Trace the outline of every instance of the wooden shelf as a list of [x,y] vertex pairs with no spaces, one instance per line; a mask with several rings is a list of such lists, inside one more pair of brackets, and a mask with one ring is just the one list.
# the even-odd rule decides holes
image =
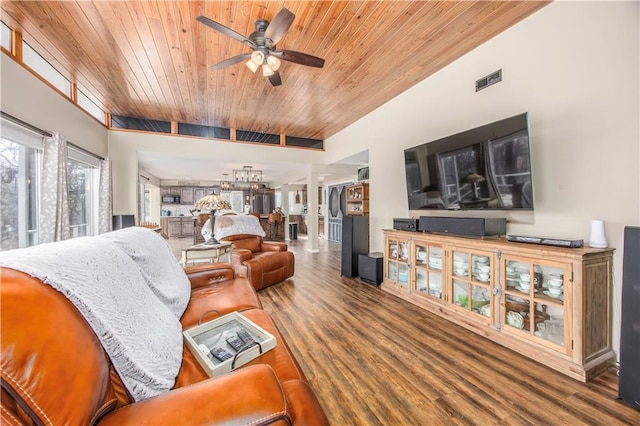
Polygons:
[[369,214],[369,187],[368,183],[359,183],[361,184],[356,184],[345,187],[346,195],[346,215],[352,215],[363,216]]
[[482,240],[407,231],[385,230],[384,277],[382,289],[460,325],[580,381],[586,382],[614,362],[615,357],[611,345],[611,285],[613,249],[565,248],[509,242],[502,238]]

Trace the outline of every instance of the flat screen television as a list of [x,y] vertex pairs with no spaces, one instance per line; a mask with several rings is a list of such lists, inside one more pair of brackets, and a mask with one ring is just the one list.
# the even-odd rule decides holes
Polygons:
[[450,210],[463,210],[486,209],[494,210],[513,209],[533,209],[531,161],[527,112],[519,115],[406,149],[404,155],[409,210],[431,209]]

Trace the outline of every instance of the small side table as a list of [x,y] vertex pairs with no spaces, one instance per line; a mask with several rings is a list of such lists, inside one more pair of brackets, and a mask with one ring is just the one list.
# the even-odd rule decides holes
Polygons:
[[182,255],[180,263],[183,267],[191,263],[195,263],[198,261],[207,260],[212,263],[220,262],[220,258],[223,256],[227,256],[227,260],[230,264],[232,258],[233,246],[231,242],[220,242],[217,244],[208,244],[204,243],[195,245],[187,248],[182,251]]
[[380,285],[383,279],[382,275],[383,263],[383,253],[377,252],[366,254],[359,254],[358,261],[358,267],[359,277],[362,281],[376,286]]

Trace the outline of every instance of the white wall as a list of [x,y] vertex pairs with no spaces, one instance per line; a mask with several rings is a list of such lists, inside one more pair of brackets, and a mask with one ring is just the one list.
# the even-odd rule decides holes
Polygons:
[[[328,162],[336,161],[369,148],[371,230],[371,250],[381,251],[383,247],[382,229],[392,228],[392,218],[426,215],[424,211],[408,211],[405,184],[403,149],[524,112],[529,113],[534,183],[534,212],[509,215],[508,233],[529,235],[588,239],[591,219],[605,220],[609,245],[617,249],[614,260],[614,348],[618,347],[622,266],[623,226],[640,224],[639,2],[555,2],[491,40],[326,141]],[[503,81],[478,93],[474,92],[474,81],[498,69],[503,69]]]
[[0,78],[1,83],[0,102],[2,111],[45,131],[59,131],[72,143],[102,157],[107,156],[107,128],[63,97],[17,63],[3,52],[1,56],[0,65],[1,69]]

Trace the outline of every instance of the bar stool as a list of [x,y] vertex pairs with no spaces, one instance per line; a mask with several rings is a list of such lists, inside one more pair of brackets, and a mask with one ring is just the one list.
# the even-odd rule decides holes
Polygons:
[[275,241],[276,237],[276,228],[278,224],[278,223],[282,221],[282,214],[278,213],[270,213],[268,216],[268,223],[270,227],[270,239]]

